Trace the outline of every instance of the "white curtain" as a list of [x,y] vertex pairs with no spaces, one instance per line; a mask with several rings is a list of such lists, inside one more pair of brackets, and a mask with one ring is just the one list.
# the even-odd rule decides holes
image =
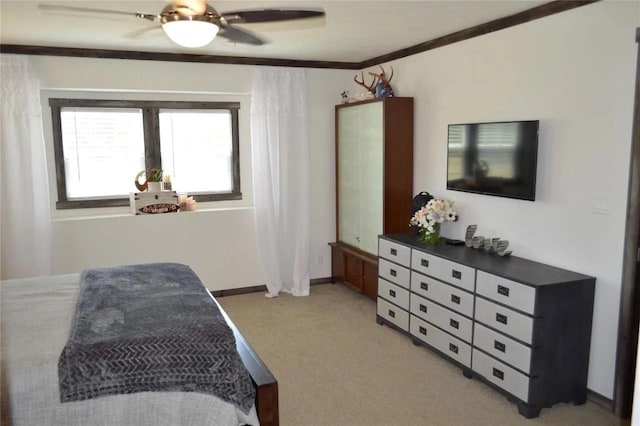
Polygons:
[[280,291],[299,296],[309,295],[309,227],[310,205],[309,196],[307,114],[306,91],[306,74],[304,70],[272,67],[258,67],[254,75],[251,114],[251,126],[253,169],[253,184],[255,220],[258,254],[268,290],[267,297],[276,297]]
[[0,213],[1,217],[0,238],[0,275],[2,279],[18,278],[34,276],[50,275],[52,270],[51,237],[51,230],[48,183],[42,125],[39,82],[35,74],[28,56],[0,54],[1,117],[0,162]]

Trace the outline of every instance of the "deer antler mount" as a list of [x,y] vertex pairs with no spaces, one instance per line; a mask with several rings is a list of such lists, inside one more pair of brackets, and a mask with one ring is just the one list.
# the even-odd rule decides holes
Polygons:
[[376,98],[387,97],[393,97],[394,93],[392,88],[389,82],[393,79],[394,71],[391,66],[391,74],[387,79],[386,73],[383,67],[379,66],[381,70],[380,74],[369,72],[370,75],[374,76],[377,82],[375,89],[375,94]]
[[366,84],[365,81],[364,72],[361,73],[361,81],[358,80],[358,75],[354,76],[354,81],[366,89],[377,98],[388,97],[393,97],[394,93],[390,83],[394,74],[393,68],[391,66],[391,74],[388,78],[383,67],[380,65],[381,73],[368,72],[369,75],[373,76],[373,80],[370,84]]
[[354,81],[358,84],[362,86],[367,89],[370,93],[375,95],[375,89],[374,89],[377,83],[377,79],[374,75],[374,78],[370,85],[365,84],[365,79],[363,71],[361,74],[362,78],[362,81],[358,81],[357,76],[358,75],[354,76]]

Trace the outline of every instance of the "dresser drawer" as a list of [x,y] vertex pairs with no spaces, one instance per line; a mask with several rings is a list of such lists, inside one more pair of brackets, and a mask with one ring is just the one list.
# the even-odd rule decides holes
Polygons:
[[411,298],[410,305],[410,313],[437,326],[443,330],[467,342],[471,343],[472,339],[472,321],[452,311],[414,294]]
[[435,277],[471,292],[474,292],[475,288],[475,269],[448,260],[440,259],[439,275]]
[[529,377],[492,358],[476,349],[473,349],[473,364],[472,369],[483,377],[525,402],[528,402],[529,392]]
[[458,288],[441,282],[413,271],[411,273],[411,291],[443,305],[449,308],[469,317],[473,317],[473,313],[474,299],[473,294],[464,291]]
[[410,278],[409,269],[388,261],[384,259],[379,259],[379,264],[378,268],[379,276],[383,278],[404,288],[409,289],[410,285]]
[[527,316],[516,312],[507,308],[481,298],[477,296],[476,303],[475,319],[480,322],[490,327],[529,344],[532,343],[533,318]]
[[411,250],[409,247],[392,242],[381,238],[379,241],[378,256],[390,260],[398,264],[408,267],[410,267],[411,255]]
[[400,287],[381,278],[378,278],[378,296],[385,299],[390,302],[405,310],[409,310],[409,291]]
[[477,276],[477,285],[476,289],[477,293],[496,301],[533,315],[534,313],[536,291],[535,288],[484,272],[485,271],[478,271]]
[[430,345],[451,358],[468,367],[471,367],[471,346],[468,344],[454,337],[449,335],[436,327],[421,319],[411,314],[410,325],[410,334]]
[[492,330],[491,330],[476,322],[474,326],[473,342],[473,346],[478,348],[498,359],[530,375],[531,375],[531,359],[532,349],[529,347]]
[[377,299],[377,314],[386,320],[392,323],[398,327],[405,331],[409,331],[409,316],[408,312],[390,303],[379,297]]
[[433,277],[438,277],[440,274],[440,266],[443,259],[439,257],[427,254],[418,250],[412,249],[411,266],[412,269]]

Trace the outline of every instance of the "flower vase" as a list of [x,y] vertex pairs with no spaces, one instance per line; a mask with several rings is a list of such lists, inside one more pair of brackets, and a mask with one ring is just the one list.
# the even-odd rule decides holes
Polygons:
[[433,232],[429,232],[426,228],[420,228],[419,239],[423,242],[432,245],[436,245],[440,240],[440,223],[435,223],[433,226]]

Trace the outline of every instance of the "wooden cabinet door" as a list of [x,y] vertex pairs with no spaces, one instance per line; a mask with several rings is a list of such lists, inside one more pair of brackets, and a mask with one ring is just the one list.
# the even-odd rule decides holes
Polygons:
[[345,273],[344,282],[350,285],[360,291],[362,290],[363,262],[362,260],[349,254],[345,253],[344,258]]
[[377,300],[378,288],[378,266],[376,262],[363,261],[363,268],[362,293],[366,296],[373,300]]
[[332,277],[331,275],[332,282],[341,282],[345,280],[345,275],[344,260],[343,251],[339,248],[332,245],[331,250],[331,265]]

